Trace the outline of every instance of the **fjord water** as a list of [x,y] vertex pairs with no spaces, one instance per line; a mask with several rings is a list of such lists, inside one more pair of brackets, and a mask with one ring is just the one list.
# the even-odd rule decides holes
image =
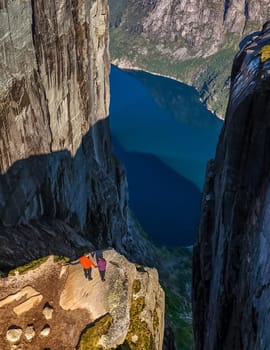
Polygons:
[[153,75],[142,71],[123,71],[113,66],[110,77],[111,89],[110,122],[114,151],[126,169],[129,188],[129,200],[130,206],[144,229],[155,243],[170,245],[188,245],[193,244],[197,231],[200,212],[201,196],[207,161],[214,156],[216,146],[222,123],[218,118],[207,110],[199,100],[199,96],[195,89],[171,79]]

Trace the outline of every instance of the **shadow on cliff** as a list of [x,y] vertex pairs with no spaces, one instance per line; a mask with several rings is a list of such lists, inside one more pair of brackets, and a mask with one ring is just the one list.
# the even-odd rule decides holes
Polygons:
[[113,137],[113,147],[116,153],[125,165],[127,174],[129,191],[129,200],[130,206],[139,220],[145,230],[156,244],[176,246],[174,245],[192,245],[196,236],[198,227],[201,201],[201,193],[193,183],[179,174],[156,157],[150,154],[146,154],[137,152],[127,152]]
[[121,247],[121,237],[127,232],[126,221],[126,209],[127,205],[123,188],[125,184],[125,175],[118,162],[111,152],[111,144],[109,132],[109,122],[107,118],[95,123],[83,138],[78,150],[73,157],[67,149],[46,154],[32,156],[26,159],[19,160],[10,167],[7,172],[0,176],[0,269],[5,269],[50,254],[75,256],[77,248],[91,247],[91,243],[97,248],[103,248],[108,246]]

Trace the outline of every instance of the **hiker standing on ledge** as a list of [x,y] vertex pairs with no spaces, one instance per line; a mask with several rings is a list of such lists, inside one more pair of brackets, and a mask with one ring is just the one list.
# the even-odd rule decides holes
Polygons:
[[102,256],[98,258],[97,262],[97,266],[99,271],[100,277],[102,281],[105,281],[106,265],[106,260]]
[[91,275],[92,267],[95,267],[96,269],[97,265],[91,260],[90,261],[89,255],[88,253],[84,253],[84,254],[79,260],[80,264],[83,266],[85,278],[89,280],[93,280],[92,279]]

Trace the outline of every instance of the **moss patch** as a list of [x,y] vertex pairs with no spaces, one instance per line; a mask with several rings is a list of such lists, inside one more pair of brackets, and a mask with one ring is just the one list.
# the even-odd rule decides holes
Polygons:
[[109,263],[110,263],[115,266],[115,267],[120,268],[120,265],[116,262],[110,260]]
[[65,263],[70,262],[70,258],[69,257],[61,256],[54,256],[54,262],[56,263],[60,262],[64,262]]
[[135,264],[136,270],[139,272],[146,272],[145,268],[143,268],[145,267],[139,264]]
[[153,340],[152,335],[150,331],[146,322],[141,320],[140,315],[144,308],[145,304],[145,297],[139,297],[133,300],[131,305],[130,314],[130,324],[128,332],[126,339],[124,343],[124,348],[132,350],[151,350],[153,347]]
[[134,295],[135,294],[137,294],[141,289],[141,284],[140,280],[136,279],[135,279],[133,283],[133,287],[132,287]]
[[270,45],[265,45],[261,50],[260,52],[261,56],[261,61],[264,62],[269,59],[270,59]]
[[113,317],[109,314],[94,323],[94,325],[88,327],[81,335],[79,343],[76,348],[78,350],[104,350],[103,346],[99,345],[98,343],[102,335],[105,335],[108,331],[112,323]]
[[155,332],[159,327],[159,319],[156,309],[155,309],[153,313],[153,328]]
[[15,276],[15,275],[17,271],[20,275],[21,274],[28,272],[30,270],[36,269],[37,268],[48,260],[49,257],[47,256],[36,260],[34,260],[27,264],[16,268],[12,270],[8,273],[8,276]]

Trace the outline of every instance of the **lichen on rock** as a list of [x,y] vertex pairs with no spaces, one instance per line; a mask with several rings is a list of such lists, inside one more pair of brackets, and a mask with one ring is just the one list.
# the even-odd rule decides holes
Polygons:
[[79,343],[77,347],[78,350],[103,350],[104,348],[103,346],[99,345],[99,341],[102,336],[106,334],[111,325],[112,321],[112,316],[108,314],[102,317],[91,325],[87,326],[87,329],[82,332]]

